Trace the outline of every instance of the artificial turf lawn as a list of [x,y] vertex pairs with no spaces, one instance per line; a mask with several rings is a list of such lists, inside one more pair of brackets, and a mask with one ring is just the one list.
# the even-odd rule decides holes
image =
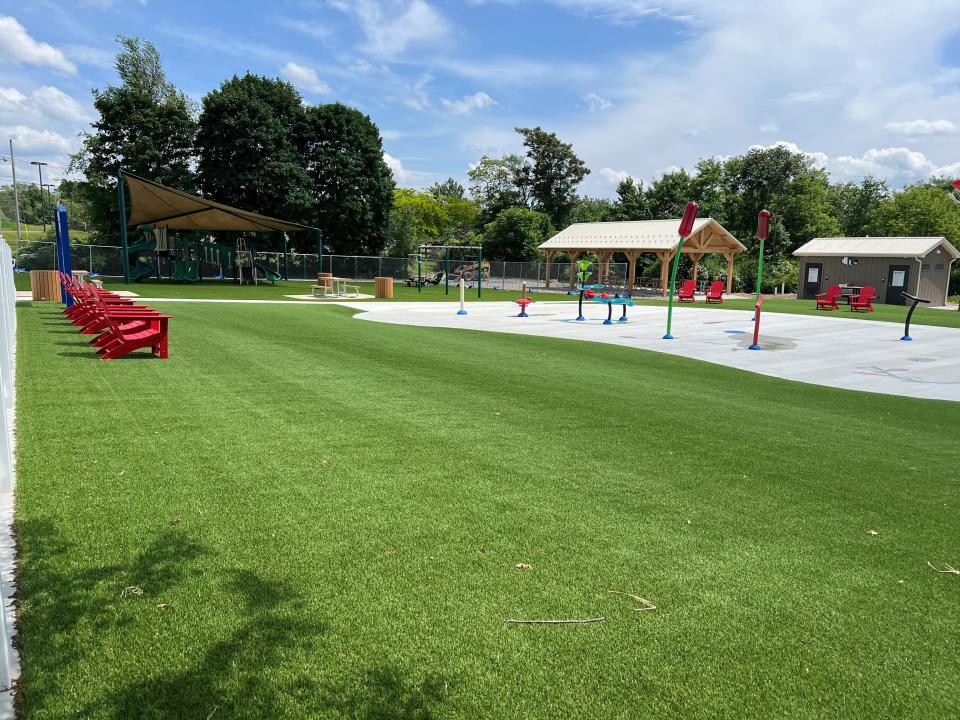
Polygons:
[[[960,675],[960,577],[933,573],[926,562],[960,564],[956,436],[960,404],[898,398],[798,384],[661,354],[586,342],[388,325],[351,319],[349,310],[331,306],[160,304],[174,315],[169,361],[145,357],[100,363],[50,303],[19,307],[17,520],[23,716],[27,718],[600,717],[716,718],[955,718]],[[510,626],[505,618],[597,618],[608,622],[581,626]],[[632,592],[656,603],[655,612],[634,612],[634,602],[609,590]]]

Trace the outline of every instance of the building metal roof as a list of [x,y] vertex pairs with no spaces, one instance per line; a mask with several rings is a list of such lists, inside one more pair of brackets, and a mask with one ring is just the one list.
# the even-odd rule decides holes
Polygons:
[[960,252],[946,238],[942,237],[835,237],[815,238],[794,251],[793,255],[800,257],[823,256],[895,257],[914,258],[923,257],[940,246],[952,259],[960,259]]
[[[552,251],[583,250],[587,251],[606,250],[634,250],[650,252],[675,250],[679,243],[678,229],[681,219],[577,223],[566,228],[539,246],[541,250]],[[684,251],[692,250],[699,252],[730,252],[737,253],[745,251],[746,247],[712,218],[702,218],[695,221],[693,231],[684,245]]]

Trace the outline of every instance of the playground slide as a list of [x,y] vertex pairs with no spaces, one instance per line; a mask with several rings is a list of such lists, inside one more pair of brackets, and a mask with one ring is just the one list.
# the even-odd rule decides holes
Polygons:
[[270,268],[264,265],[260,264],[256,264],[256,269],[268,280],[272,283],[282,279],[282,275],[278,273]]
[[152,253],[156,247],[156,239],[152,237],[139,243],[135,243],[128,246],[127,261],[130,268],[130,276],[133,280],[138,281],[149,277],[153,274],[154,270],[152,265],[138,259],[138,255]]

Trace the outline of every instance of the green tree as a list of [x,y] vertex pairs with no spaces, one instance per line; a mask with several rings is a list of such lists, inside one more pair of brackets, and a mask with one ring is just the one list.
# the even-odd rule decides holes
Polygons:
[[872,177],[863,178],[860,185],[850,182],[830,186],[831,211],[838,222],[841,234],[850,237],[857,237],[865,235],[868,226],[884,201],[889,198],[890,190],[885,182]]
[[157,48],[150,41],[120,35],[117,39],[121,47],[114,62],[121,84],[93,90],[94,104],[98,117],[92,124],[93,132],[84,134],[81,150],[71,159],[70,169],[86,176],[77,190],[89,207],[90,223],[98,241],[111,244],[117,241],[120,223],[116,200],[116,176],[119,168],[181,190],[193,191],[193,177],[191,166],[195,128],[194,111],[186,96],[166,79]]
[[579,197],[575,202],[568,214],[566,224],[593,222],[602,222],[614,219],[615,215],[615,204],[606,199]]
[[444,181],[435,183],[428,188],[428,192],[437,200],[443,202],[450,200],[460,200],[464,198],[465,192],[465,188],[457,181],[451,177]]
[[492,259],[519,261],[528,261],[536,259],[540,254],[538,246],[553,235],[553,227],[548,214],[523,208],[510,208],[500,212],[494,220],[486,226],[484,234],[484,244],[485,252]]
[[520,183],[521,177],[526,175],[527,161],[520,155],[508,155],[498,159],[484,155],[477,164],[467,172],[470,183],[469,190],[472,197],[479,206],[486,220],[490,221],[501,211],[508,208],[528,205],[526,190]]
[[867,226],[867,234],[878,236],[943,236],[960,249],[960,204],[954,202],[944,189],[935,184],[918,184],[894,193],[891,197],[883,201],[876,210]]
[[646,202],[651,219],[665,219],[680,218],[683,214],[686,205],[690,200],[694,200],[690,175],[683,169],[678,169],[664,174],[653,182],[646,192]]
[[394,184],[391,171],[384,161],[382,142],[378,128],[366,114],[340,103],[334,103],[308,108],[306,113],[304,153],[307,160],[307,171],[315,201],[311,222],[321,229],[324,238],[337,252],[349,254],[378,254],[387,243],[387,230],[394,193]]
[[[293,86],[281,80],[247,74],[229,79],[203,98],[196,143],[198,187],[203,194],[211,199],[247,210],[297,222],[306,221],[313,203],[303,158],[302,131],[305,121],[302,99]],[[270,242],[279,242],[271,236]]]
[[618,183],[617,192],[617,200],[614,207],[614,219],[628,221],[650,219],[650,213],[642,182],[637,182],[631,177],[627,177]]
[[839,226],[833,214],[828,174],[825,170],[815,167],[809,157],[780,146],[770,148],[754,149],[744,155],[731,158],[725,164],[726,183],[728,195],[725,226],[751,249],[757,242],[755,236],[757,216],[761,209],[768,209],[773,216],[765,249],[768,261],[790,256],[794,249],[814,237],[839,234]]
[[521,172],[517,185],[527,188],[536,208],[548,214],[555,224],[562,225],[576,198],[576,190],[580,183],[590,172],[586,165],[573,151],[571,144],[562,142],[555,133],[548,132],[539,127],[531,128],[515,128],[523,137],[523,143],[527,150],[528,166]]

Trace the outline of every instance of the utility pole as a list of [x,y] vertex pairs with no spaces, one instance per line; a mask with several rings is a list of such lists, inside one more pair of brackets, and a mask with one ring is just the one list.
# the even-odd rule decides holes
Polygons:
[[38,161],[31,161],[30,164],[38,167],[40,191],[42,225],[44,233],[46,229],[45,224],[46,217],[45,212],[45,205],[43,197],[43,188],[42,167],[47,165],[47,163]]
[[9,141],[11,166],[13,183],[17,227],[17,251],[19,251],[19,244],[21,241],[21,224],[16,175],[16,165],[12,137]]

